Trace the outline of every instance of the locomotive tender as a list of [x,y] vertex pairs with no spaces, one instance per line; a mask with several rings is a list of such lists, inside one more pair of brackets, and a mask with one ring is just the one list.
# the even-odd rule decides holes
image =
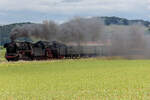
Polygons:
[[3,46],[6,48],[6,52],[5,57],[8,61],[28,60],[41,60],[56,59],[71,58],[88,57],[99,56],[103,56],[104,47],[99,45],[95,46],[79,45],[81,46],[73,45],[66,45],[62,43],[55,41],[50,42],[44,41],[39,41],[35,43],[27,42],[16,42],[12,41],[14,42],[7,43]]

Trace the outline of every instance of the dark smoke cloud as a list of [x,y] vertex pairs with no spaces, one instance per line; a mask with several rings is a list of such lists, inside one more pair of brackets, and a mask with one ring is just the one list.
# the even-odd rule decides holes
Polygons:
[[50,41],[54,40],[58,40],[64,42],[75,42],[77,43],[89,41],[96,41],[102,39],[100,40],[104,39],[100,37],[104,37],[102,35],[104,29],[104,25],[103,21],[98,21],[94,19],[90,19],[80,18],[78,17],[73,19],[68,22],[64,23],[60,25],[59,25],[52,21],[43,21],[43,23],[41,24],[29,24],[21,26],[18,26],[13,29],[12,28],[11,35],[11,40],[13,40],[17,39],[21,37],[32,37],[46,40]]
[[22,26],[18,26],[13,29],[12,29],[11,33],[11,37],[10,37],[12,41],[13,41],[21,37],[28,37],[26,38],[31,37],[47,40],[55,40],[56,36],[58,33],[58,26],[55,22],[51,21],[43,21],[43,23],[41,24],[27,24]]
[[104,37],[102,36],[104,32],[103,32],[105,25],[104,27],[104,22],[100,20],[98,21],[94,19],[88,19],[80,18],[76,18],[69,21],[70,22],[65,23],[60,26],[61,35],[60,36],[64,38],[59,38],[63,40],[61,41],[66,41],[66,42],[70,41],[75,42],[79,44],[81,43],[79,42],[95,41],[103,40]]

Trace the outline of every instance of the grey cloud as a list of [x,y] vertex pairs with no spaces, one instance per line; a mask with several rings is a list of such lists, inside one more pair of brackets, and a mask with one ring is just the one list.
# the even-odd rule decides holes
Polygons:
[[[54,15],[59,15],[67,17],[74,16],[85,16],[83,15],[92,16],[116,16],[124,14],[125,15],[124,17],[132,15],[136,17],[134,18],[140,18],[140,16],[143,18],[143,16],[147,17],[149,14],[150,4],[150,0],[31,0],[12,0],[14,1],[6,0],[0,0],[0,12],[20,12],[24,15],[24,11],[31,12],[35,12],[40,14],[43,13],[46,15],[39,15],[42,16],[49,16],[46,18],[49,18]],[[30,14],[27,15],[33,17],[33,15],[32,14],[28,15]],[[1,13],[0,13],[0,15],[5,16]],[[8,14],[11,16],[9,13]],[[139,16],[136,15],[141,15]],[[122,15],[121,17],[123,17]]]

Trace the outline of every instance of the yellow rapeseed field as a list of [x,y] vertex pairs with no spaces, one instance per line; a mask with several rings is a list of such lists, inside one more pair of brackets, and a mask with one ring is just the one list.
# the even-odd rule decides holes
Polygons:
[[14,62],[1,61],[0,64],[0,100],[149,100],[150,98],[150,60],[108,60],[96,59],[89,59],[67,60],[63,60],[41,61],[36,61],[28,62],[24,61]]

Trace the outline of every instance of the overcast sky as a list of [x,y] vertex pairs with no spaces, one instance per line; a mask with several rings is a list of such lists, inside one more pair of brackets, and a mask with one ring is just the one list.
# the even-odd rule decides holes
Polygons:
[[42,20],[54,20],[58,22],[62,22],[69,19],[74,17],[75,16],[89,17],[94,16],[116,16],[131,19],[140,19],[149,20],[150,22],[150,0],[0,0],[0,24],[5,24],[17,22],[42,22]]

